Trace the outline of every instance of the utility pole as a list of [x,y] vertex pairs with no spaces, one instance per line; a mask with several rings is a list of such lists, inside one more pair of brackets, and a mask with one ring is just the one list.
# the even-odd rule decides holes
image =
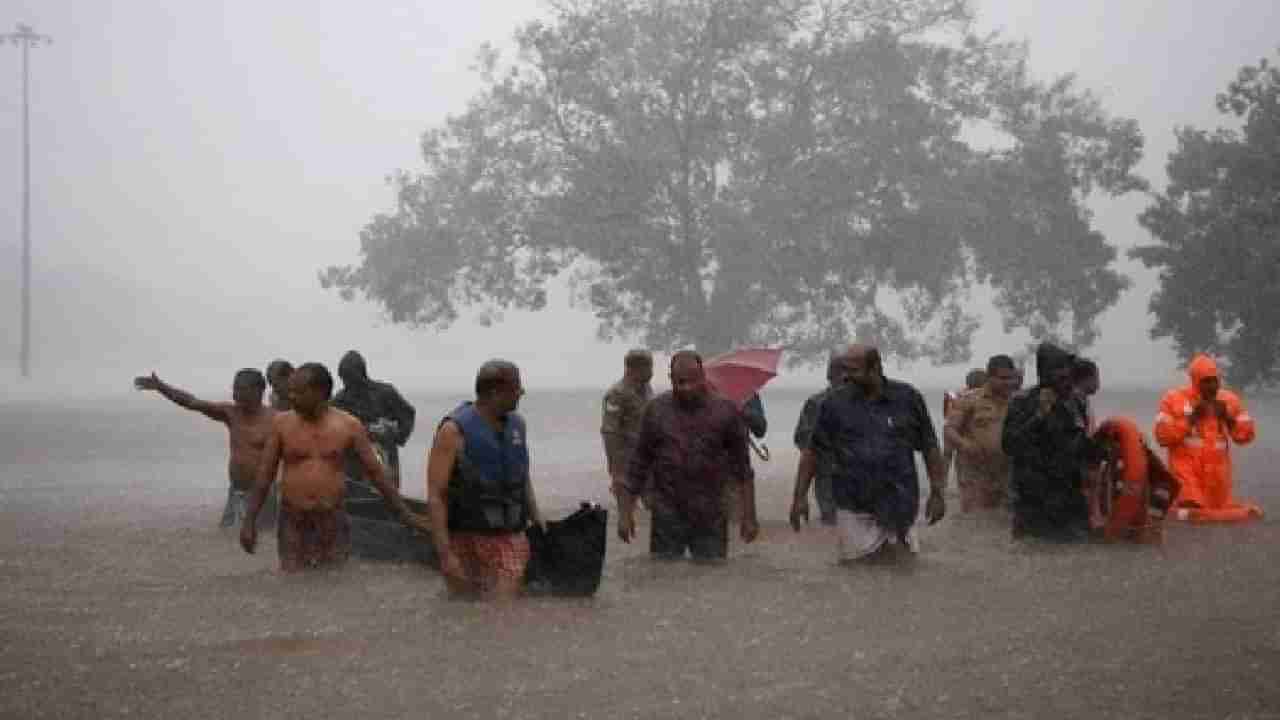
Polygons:
[[22,258],[21,333],[20,365],[22,378],[29,378],[31,354],[30,344],[31,286],[30,192],[29,86],[29,52],[31,48],[52,42],[52,38],[35,33],[30,26],[18,23],[16,32],[0,35],[0,42],[6,39],[22,48],[23,94],[23,186],[22,231],[23,254]]

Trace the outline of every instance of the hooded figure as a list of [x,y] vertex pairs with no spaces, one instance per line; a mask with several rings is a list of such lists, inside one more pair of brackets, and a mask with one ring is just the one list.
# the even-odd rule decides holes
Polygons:
[[1085,419],[1074,396],[1072,371],[1076,360],[1072,354],[1049,343],[1042,343],[1036,351],[1037,385],[1011,399],[1002,432],[1001,442],[1003,451],[1010,459],[1014,536],[1030,535],[1059,540],[1084,539],[1088,528],[1088,518],[1083,486],[1088,467],[1099,459],[1099,450],[1088,436]]
[[[334,396],[332,405],[358,418],[369,431],[375,447],[382,452],[388,482],[399,488],[398,448],[406,443],[414,428],[415,410],[390,384],[371,380],[368,375],[365,360],[356,350],[351,350],[342,357],[337,371],[345,387]],[[357,480],[362,479],[358,458],[350,457],[347,462],[348,476]]]
[[1217,365],[1212,358],[1201,354],[1194,358],[1189,366],[1190,385],[1168,391],[1162,399],[1153,432],[1158,443],[1168,449],[1170,469],[1181,484],[1181,490],[1174,504],[1174,517],[1207,522],[1225,522],[1246,520],[1261,517],[1263,512],[1257,505],[1235,502],[1232,497],[1232,463],[1230,449],[1232,443],[1243,445],[1253,442],[1256,432],[1255,423],[1236,394],[1221,387]]

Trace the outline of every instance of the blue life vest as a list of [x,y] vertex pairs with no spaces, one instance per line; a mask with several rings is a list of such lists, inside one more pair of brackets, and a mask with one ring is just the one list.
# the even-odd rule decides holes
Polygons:
[[455,463],[448,487],[449,530],[477,532],[517,532],[526,529],[529,517],[527,491],[530,465],[525,424],[522,417],[514,412],[507,415],[501,437],[480,415],[470,401],[461,405],[445,418],[456,423],[462,431],[465,444]]

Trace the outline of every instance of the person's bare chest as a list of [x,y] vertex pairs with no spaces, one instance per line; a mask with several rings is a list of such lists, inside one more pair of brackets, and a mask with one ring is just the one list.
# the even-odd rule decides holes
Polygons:
[[332,464],[336,467],[341,465],[344,452],[350,444],[350,438],[348,434],[326,424],[316,425],[305,423],[295,423],[281,434],[281,454],[286,465],[291,465],[316,461]]
[[272,430],[272,413],[264,412],[251,416],[239,412],[233,411],[228,426],[232,446],[239,451],[257,453],[261,453],[265,448]]

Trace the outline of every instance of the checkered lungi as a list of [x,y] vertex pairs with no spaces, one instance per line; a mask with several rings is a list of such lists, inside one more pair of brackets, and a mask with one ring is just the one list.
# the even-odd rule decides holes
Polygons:
[[525,532],[496,533],[453,532],[450,536],[450,547],[458,557],[468,578],[480,592],[491,590],[499,580],[523,580],[530,557],[530,546]]

